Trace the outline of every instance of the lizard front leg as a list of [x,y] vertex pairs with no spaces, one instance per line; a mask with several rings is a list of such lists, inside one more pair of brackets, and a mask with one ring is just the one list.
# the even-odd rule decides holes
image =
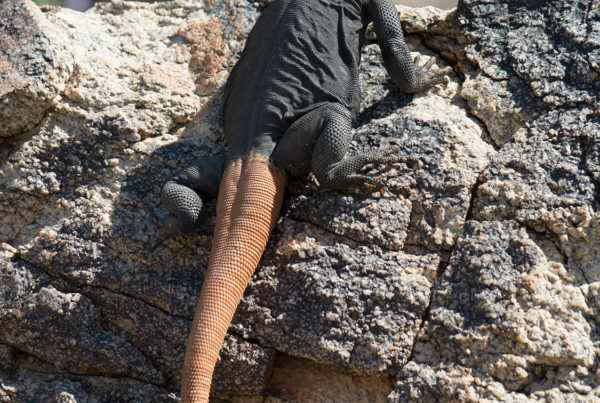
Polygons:
[[419,92],[438,84],[448,82],[447,75],[453,70],[449,67],[442,69],[430,69],[433,62],[433,57],[423,66],[419,66],[419,55],[413,60],[406,44],[397,10],[391,0],[370,0],[368,7],[369,14],[373,22],[385,67],[393,81],[403,91],[411,93]]

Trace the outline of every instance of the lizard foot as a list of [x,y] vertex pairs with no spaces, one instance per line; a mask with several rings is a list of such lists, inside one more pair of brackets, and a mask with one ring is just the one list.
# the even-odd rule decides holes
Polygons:
[[177,218],[171,215],[164,219],[160,220],[158,226],[158,233],[155,240],[144,249],[147,254],[152,254],[163,242],[177,235],[181,234],[185,232],[182,228],[181,224]]
[[405,163],[413,168],[419,167],[421,163],[419,159],[408,157],[402,157],[394,155],[384,155],[378,154],[357,155],[343,159],[329,168],[326,172],[320,173],[320,176],[315,172],[316,177],[322,187],[333,189],[341,189],[349,187],[360,187],[366,184],[378,188],[383,195],[385,192],[385,182],[372,176],[358,173],[368,165],[388,165],[396,163]]
[[440,84],[447,85],[449,81],[448,76],[452,71],[451,67],[436,69],[430,69],[436,59],[432,56],[423,66],[419,66],[419,62],[422,56],[417,55],[413,61],[415,69],[415,84],[405,90],[408,92],[413,93],[425,90],[435,85]]

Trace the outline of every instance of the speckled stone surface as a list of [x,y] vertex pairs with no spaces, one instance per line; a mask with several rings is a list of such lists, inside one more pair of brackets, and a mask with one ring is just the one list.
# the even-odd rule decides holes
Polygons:
[[421,401],[442,400],[478,401],[482,399],[523,401],[543,399],[554,401],[596,400],[597,380],[593,372],[596,360],[597,332],[587,320],[589,308],[579,286],[579,279],[559,264],[548,259],[523,226],[514,221],[469,221],[454,250],[448,266],[435,290],[425,330],[415,346],[413,361],[402,369],[392,396],[394,400],[416,400]]
[[47,21],[36,5],[28,0],[6,0],[0,3],[0,62],[0,138],[13,136],[32,129],[42,121],[47,110],[56,104],[73,69],[73,60],[69,52],[63,49],[61,35]]
[[[455,11],[399,8],[412,50],[455,69],[447,86],[410,96],[399,92],[388,80],[372,30],[363,52],[360,77],[363,101],[350,154],[378,149],[404,157],[404,163],[368,167],[364,172],[387,181],[384,194],[354,188],[342,193],[320,190],[311,177],[290,183],[281,216],[231,326],[215,374],[213,397],[233,401],[534,401],[594,401],[600,399],[600,265],[600,227],[599,16],[597,1],[545,2],[463,0]],[[268,2],[225,0],[142,3],[115,0],[100,4],[85,13],[50,7],[39,10],[30,2],[9,0],[0,4],[0,13],[12,12],[11,28],[0,35],[28,46],[8,46],[0,40],[0,87],[0,114],[8,113],[0,129],[0,287],[0,400],[12,402],[176,401],[186,338],[209,256],[215,207],[209,200],[206,225],[197,232],[171,239],[150,254],[144,250],[155,240],[159,220],[168,214],[160,204],[160,186],[174,171],[201,156],[223,153],[225,145],[220,126],[220,90],[254,21]]]
[[284,219],[280,225],[281,235],[277,237],[277,244],[263,257],[263,267],[251,281],[247,293],[234,319],[232,327],[234,331],[284,353],[313,359],[318,362],[330,364],[344,370],[352,370],[368,374],[394,373],[407,361],[416,335],[421,325],[421,319],[430,299],[430,290],[436,278],[440,258],[434,255],[416,256],[393,251],[384,252],[380,248],[347,240],[341,242],[339,238],[316,227]]

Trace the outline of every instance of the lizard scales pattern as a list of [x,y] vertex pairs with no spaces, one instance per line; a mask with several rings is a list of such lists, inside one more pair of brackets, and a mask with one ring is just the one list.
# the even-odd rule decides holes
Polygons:
[[265,157],[253,154],[234,160],[228,167],[223,176],[217,207],[217,221],[213,240],[213,244],[205,281],[203,285],[188,342],[182,377],[182,401],[208,401],[213,369],[230,322],[251,276],[259,261],[281,206],[285,180],[282,174],[271,166]]
[[367,24],[372,21],[378,36],[385,66],[395,84],[407,92],[418,92],[445,81],[450,68],[430,70],[433,59],[421,67],[413,60],[405,43],[397,12],[391,0],[276,0],[260,16],[250,34],[243,52],[228,79],[224,93],[224,131],[229,144],[226,157],[204,157],[166,181],[162,191],[163,204],[173,216],[155,246],[170,236],[202,225],[202,197],[213,197],[218,194],[217,217],[210,259],[188,341],[181,383],[182,402],[208,402],[213,370],[228,327],[250,277],[257,266],[282,203],[286,177],[302,177],[312,172],[322,187],[337,189],[367,184],[384,187],[380,180],[358,173],[366,164],[398,162],[398,158],[369,154],[347,157],[346,152],[352,139],[351,129],[358,115],[360,104],[358,69]]

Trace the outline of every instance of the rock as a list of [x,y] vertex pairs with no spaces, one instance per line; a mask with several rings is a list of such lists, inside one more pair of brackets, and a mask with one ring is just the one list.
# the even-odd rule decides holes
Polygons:
[[[52,364],[54,368],[70,374],[93,376],[127,377],[148,384],[164,385],[167,381],[166,376],[178,374],[184,353],[185,337],[191,324],[190,320],[173,315],[127,295],[114,293],[98,286],[75,287],[64,281],[54,279],[42,271],[26,263],[15,263],[0,259],[0,276],[3,286],[3,304],[0,310],[0,324],[3,328],[2,341],[16,350]],[[215,375],[215,379],[222,379],[215,391],[216,395],[260,393],[274,358],[273,350],[262,348],[233,336],[228,336]],[[76,390],[75,395],[79,397],[86,395]],[[47,333],[53,336],[44,342]]]
[[3,286],[3,303],[0,313],[0,322],[2,329],[2,342],[47,362],[52,362],[57,369],[77,374],[128,376],[147,382],[161,382],[163,375],[140,351],[118,335],[105,330],[101,310],[94,302],[94,298],[75,291],[63,282],[54,280],[41,271],[26,265],[1,260],[2,270],[0,274]]
[[316,401],[341,402],[361,401],[366,402],[384,402],[392,387],[389,377],[385,376],[367,376],[341,372],[335,367],[316,363],[310,360],[279,354],[275,364],[273,376],[269,382],[267,389],[277,391],[277,395],[267,397],[264,402],[273,403],[284,401],[293,401],[312,402]]
[[421,318],[430,298],[430,290],[435,279],[439,258],[433,255],[415,256],[397,252],[382,252],[365,245],[360,245],[348,240],[344,241],[310,225],[284,220],[279,227],[283,232],[263,259],[262,269],[253,277],[231,327],[246,337],[288,354],[310,358],[315,361],[334,365],[339,368],[370,374],[394,373],[408,360],[413,340],[421,325]]
[[505,144],[519,127],[538,116],[543,110],[561,107],[568,108],[583,104],[590,106],[597,104],[597,95],[600,90],[600,11],[594,3],[587,0],[578,0],[566,3],[554,2],[525,7],[519,0],[501,3],[475,0],[459,1],[457,12],[460,29],[468,43],[465,48],[466,58],[480,70],[469,70],[462,94],[468,101],[473,113],[485,123],[492,138],[500,146]]
[[529,236],[524,227],[513,221],[469,221],[451,256],[449,264],[435,289],[426,330],[415,347],[413,361],[402,369],[392,396],[393,400],[449,400],[472,401],[481,399],[525,401],[529,399],[564,400],[578,399],[577,394],[600,397],[589,385],[596,382],[591,374],[596,363],[595,352],[597,335],[588,322],[587,316],[589,308],[574,276],[568,273],[563,266],[548,260],[543,252]]
[[0,20],[2,24],[0,35],[0,138],[14,136],[32,129],[41,122],[48,110],[56,104],[60,94],[64,91],[66,82],[72,74],[73,60],[70,54],[63,48],[61,36],[32,2],[28,0],[5,0],[0,5]]
[[513,75],[529,88],[529,98],[539,99],[549,107],[571,107],[582,103],[592,105],[596,102],[597,93],[600,88],[599,76],[600,70],[600,28],[597,23],[600,12],[593,2],[578,0],[567,3],[554,2],[526,7],[518,1],[500,3],[475,0],[460,1],[457,11],[462,29],[471,43],[466,47],[467,57],[476,62],[485,75],[498,80],[506,80]]
[[[401,238],[406,244],[422,246],[431,250],[451,250],[470,207],[471,190],[475,185],[478,176],[496,151],[482,139],[483,134],[480,126],[467,115],[465,102],[457,95],[460,90],[459,82],[451,81],[445,89],[431,93],[415,95],[410,101],[390,83],[385,70],[373,66],[379,66],[380,57],[377,45],[368,45],[364,51],[361,81],[363,100],[363,109],[359,117],[352,152],[359,153],[372,152],[374,148],[397,156],[404,162],[392,167],[372,170],[368,174],[383,176],[390,192],[406,205],[410,201],[410,208],[404,207],[402,222],[406,232]],[[403,246],[400,241],[390,239],[389,232],[383,236],[386,241],[372,240],[382,246],[396,248]],[[316,214],[310,214],[309,222],[324,226]],[[352,210],[359,211],[365,208],[364,204],[355,203]],[[392,224],[385,223],[373,231],[384,230]],[[423,46],[414,40],[413,47]],[[374,221],[370,216],[369,222]]]
[[[62,373],[44,373],[39,370],[45,367],[29,357],[24,358],[19,354],[13,354],[7,357],[13,363],[21,361],[25,368],[20,368],[9,377],[0,376],[0,397],[5,401],[11,402],[36,403],[41,401],[54,403],[89,402],[124,401],[141,401],[157,403],[173,403],[179,401],[175,394],[164,389],[150,384],[126,378],[116,378],[85,376],[79,377]],[[48,366],[47,370],[53,370]]]
[[225,398],[231,398],[237,396],[260,396],[265,388],[274,365],[275,351],[269,348],[263,348],[255,344],[246,341],[237,336],[229,334],[223,344],[213,377],[213,386],[210,395]]
[[593,110],[584,107],[567,110],[556,110],[543,115],[515,134],[513,141],[502,148],[488,168],[483,172],[473,209],[474,216],[481,219],[515,219],[537,232],[546,234],[553,239],[572,270],[581,270],[588,281],[600,281],[600,220],[598,198],[600,184],[594,175],[599,165],[594,161],[594,153],[600,145],[600,124]]
[[[243,298],[221,352],[213,383],[213,397],[233,401],[481,401],[591,401],[599,399],[600,244],[600,113],[597,100],[600,18],[594,0],[532,2],[463,0],[455,11],[400,8],[410,47],[442,67],[450,62],[456,71],[447,86],[414,95],[401,94],[387,77],[372,30],[363,53],[360,77],[363,101],[350,154],[380,151],[400,158],[396,165],[367,167],[364,173],[384,179],[386,189],[320,190],[312,177],[290,183],[282,213],[261,262]],[[0,18],[14,28],[0,32],[0,121],[0,212],[0,399],[10,401],[176,401],[186,340],[210,252],[215,203],[208,201],[206,227],[167,241],[151,254],[145,250],[155,240],[159,220],[167,216],[159,198],[161,184],[177,170],[201,156],[223,154],[225,143],[220,125],[220,90],[256,18],[269,1],[223,0],[143,3],[116,1],[100,3],[86,13],[10,0],[0,4]]]
[[412,203],[401,196],[394,198],[373,198],[359,195],[336,194],[319,192],[310,196],[300,195],[291,199],[290,214],[296,219],[312,223],[334,233],[362,243],[373,243],[390,250],[401,250],[406,239],[410,222],[410,213],[412,209]]

